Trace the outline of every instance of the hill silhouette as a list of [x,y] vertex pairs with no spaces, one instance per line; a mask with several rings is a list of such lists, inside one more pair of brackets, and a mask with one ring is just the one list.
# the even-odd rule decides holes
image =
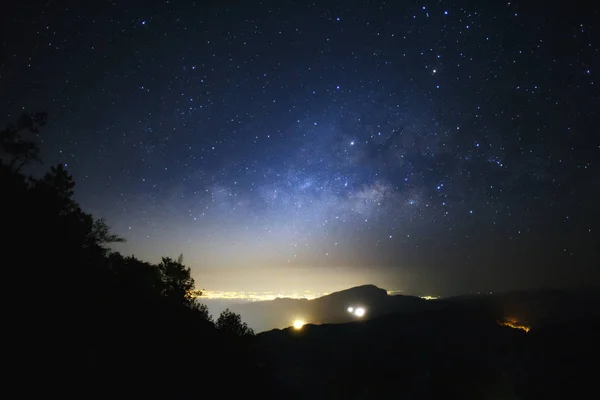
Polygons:
[[599,304],[588,304],[588,314],[553,322],[546,319],[545,323],[527,333],[523,330],[511,328],[498,323],[498,308],[488,306],[489,298],[479,298],[474,302],[463,299],[436,303],[441,307],[409,313],[399,313],[343,324],[305,325],[300,331],[290,328],[265,332],[258,335],[260,361],[276,392],[291,393],[291,398],[381,398],[385,397],[434,399],[439,398],[467,398],[478,399],[501,398],[565,398],[584,393],[594,386],[594,374],[587,366],[599,356],[595,335],[600,327],[600,320],[597,311],[590,311]]
[[364,285],[332,293],[312,300],[285,298],[232,305],[231,308],[240,314],[257,333],[273,329],[281,329],[291,326],[296,319],[310,324],[343,323],[357,321],[357,316],[347,311],[349,307],[363,307],[367,312],[359,319],[366,320],[397,313],[412,313],[424,311],[449,309],[455,306],[485,310],[497,320],[513,319],[534,327],[566,321],[590,315],[590,304],[600,305],[600,290],[583,290],[571,291],[550,289],[452,297],[434,300],[425,300],[416,296],[396,295],[388,295],[387,291],[374,285]]
[[276,328],[284,328],[291,325],[294,321],[299,319],[308,323],[341,323],[354,321],[357,317],[348,311],[349,307],[361,307],[367,310],[363,318],[367,319],[394,312],[418,310],[432,305],[417,297],[409,296],[389,296],[385,290],[372,285],[363,285],[326,295],[312,300],[302,299],[280,298],[268,301],[262,301],[235,305],[231,308],[240,313],[246,322],[258,332]]

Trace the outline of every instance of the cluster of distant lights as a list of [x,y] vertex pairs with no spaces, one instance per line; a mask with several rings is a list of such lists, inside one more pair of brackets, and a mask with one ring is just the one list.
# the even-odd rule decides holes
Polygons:
[[[366,309],[362,307],[348,307],[347,310],[350,313],[359,318],[363,317],[366,313]],[[293,322],[293,328],[296,330],[301,330],[306,323],[304,320],[303,320],[298,319]]]
[[352,314],[360,318],[361,317],[362,317],[365,315],[366,311],[364,308],[360,307],[355,308],[353,307],[348,307],[347,311]]
[[[351,306],[347,308],[347,312],[355,316],[355,317],[362,318],[366,313],[366,309],[363,307],[353,307]],[[293,328],[297,330],[298,330],[302,329],[306,322],[298,319],[293,322]],[[440,298],[436,296],[435,296],[419,296],[423,299],[428,300],[436,300]]]
[[216,299],[237,300],[245,302],[264,301],[274,300],[278,298],[306,299],[310,300],[327,295],[329,292],[313,292],[309,291],[299,292],[260,292],[228,291],[203,290],[200,296],[204,299]]
[[[515,320],[508,319],[500,323],[501,325],[508,326],[514,328],[521,329],[527,332],[529,331],[529,327],[525,325],[518,324]],[[366,313],[366,309],[363,307],[353,307],[351,306],[347,308],[347,312],[359,318],[363,317]],[[302,329],[306,322],[298,319],[293,322],[293,328],[297,330]],[[423,296],[418,296],[424,300],[437,300],[441,298],[438,296],[427,295]],[[388,291],[388,294],[392,294],[392,292]],[[491,292],[483,294],[493,294]],[[479,291],[478,294],[482,294]]]

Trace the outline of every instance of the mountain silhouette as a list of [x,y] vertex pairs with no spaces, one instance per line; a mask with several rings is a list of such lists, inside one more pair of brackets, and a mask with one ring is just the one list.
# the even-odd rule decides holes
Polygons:
[[281,329],[292,325],[295,320],[300,320],[306,323],[320,324],[327,323],[340,323],[351,322],[360,318],[348,311],[348,307],[357,308],[364,308],[365,314],[359,319],[367,319],[396,312],[405,312],[421,310],[434,305],[418,297],[397,295],[393,296],[388,295],[386,290],[373,285],[363,285],[326,295],[312,300],[302,299],[280,298],[269,301],[262,301],[235,305],[230,308],[241,314],[244,320],[257,332],[277,328]]
[[[513,319],[523,322],[532,327],[538,327],[574,319],[589,314],[590,310],[600,309],[591,306],[600,304],[600,292],[593,290],[582,290],[576,291],[554,290],[515,291],[506,293],[460,296],[429,301],[415,296],[397,295],[388,295],[387,291],[374,285],[364,285],[332,293],[312,300],[284,298],[233,305],[231,309],[240,314],[257,333],[273,329],[282,329],[293,325],[294,321],[299,320],[307,324],[345,323],[360,320],[368,320],[391,314],[453,309],[457,307],[485,312],[496,320]],[[362,307],[366,313],[360,318],[348,311],[349,306],[353,308]]]
[[[260,365],[274,393],[286,393],[288,398],[454,398],[482,399],[487,398],[531,398],[558,399],[582,396],[594,387],[595,370],[590,367],[599,355],[596,335],[600,328],[598,293],[575,293],[560,291],[534,291],[493,295],[460,297],[439,301],[421,301],[414,304],[426,304],[426,308],[413,312],[399,312],[342,324],[305,325],[300,331],[293,328],[277,329],[261,333],[256,338]],[[503,325],[497,319],[504,314],[515,313],[522,309],[537,324],[529,332]],[[350,298],[345,290],[326,297],[331,305]],[[394,302],[397,296],[376,296],[386,306]],[[577,307],[566,314],[565,310],[570,307]],[[355,287],[348,292],[359,294]],[[369,287],[368,293],[379,293]]]

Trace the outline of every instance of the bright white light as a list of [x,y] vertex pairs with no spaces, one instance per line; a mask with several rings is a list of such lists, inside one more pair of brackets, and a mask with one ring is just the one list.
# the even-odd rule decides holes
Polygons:
[[355,309],[354,313],[357,317],[361,317],[364,316],[365,312],[365,309],[360,307]]
[[305,323],[304,321],[300,320],[295,320],[293,324],[293,326],[296,330],[300,330],[303,326]]
[[353,313],[354,312],[354,308],[353,307],[349,307],[347,310],[348,312]]

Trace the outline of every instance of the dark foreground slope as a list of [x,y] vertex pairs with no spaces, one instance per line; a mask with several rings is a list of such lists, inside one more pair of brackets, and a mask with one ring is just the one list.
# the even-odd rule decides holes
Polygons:
[[540,328],[547,325],[561,324],[572,320],[576,320],[593,315],[600,316],[600,291],[592,289],[568,290],[546,289],[539,290],[515,291],[490,295],[468,296],[462,296],[445,299],[445,303],[457,305],[467,308],[485,308],[491,312],[496,312],[499,317],[506,318],[513,318],[535,328]]
[[371,320],[336,325],[306,326],[300,331],[289,329],[266,332],[257,336],[261,365],[274,393],[284,393],[287,398],[377,398],[390,397],[411,399],[456,398],[488,399],[573,398],[594,386],[593,366],[598,355],[598,347],[595,337],[600,326],[598,317],[580,317],[561,324],[549,324],[537,330],[533,328],[529,333],[499,325],[488,309],[452,305],[448,308],[408,314],[389,315]]
[[75,182],[63,163],[53,167],[40,178],[29,177],[20,171],[30,162],[38,161],[39,148],[29,139],[45,122],[45,114],[26,115],[0,132],[0,217],[2,233],[1,249],[6,310],[3,317],[3,364],[9,375],[3,380],[16,390],[4,389],[20,398],[152,398],[185,399],[204,394],[208,384],[227,388],[226,397],[255,396],[266,386],[260,379],[259,372],[249,350],[252,338],[236,336],[212,323],[205,308],[195,300],[195,283],[182,258],[163,257],[159,263],[148,263],[131,256],[127,257],[110,250],[110,244],[124,240],[112,233],[105,222],[82,210],[74,199]]

